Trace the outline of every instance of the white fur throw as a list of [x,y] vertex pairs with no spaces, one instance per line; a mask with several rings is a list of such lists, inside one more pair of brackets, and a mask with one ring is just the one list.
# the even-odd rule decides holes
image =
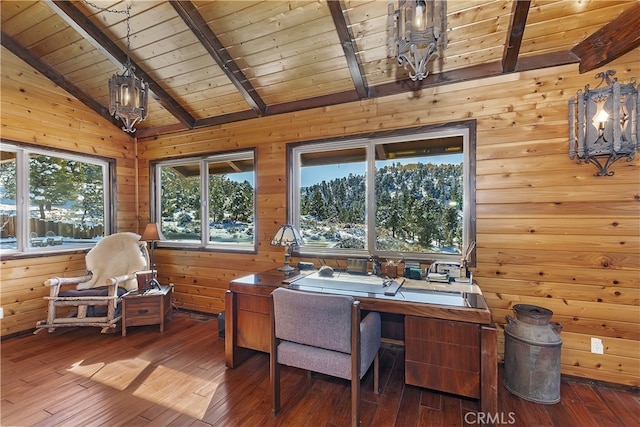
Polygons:
[[[109,278],[131,274],[137,271],[144,270],[147,266],[147,261],[139,246],[140,235],[128,232],[114,234],[103,238],[87,253],[85,262],[88,271],[91,271],[93,276],[88,282],[80,283],[75,287],[79,290],[95,287],[104,286]],[[133,279],[119,285],[129,290],[137,289],[137,280]]]

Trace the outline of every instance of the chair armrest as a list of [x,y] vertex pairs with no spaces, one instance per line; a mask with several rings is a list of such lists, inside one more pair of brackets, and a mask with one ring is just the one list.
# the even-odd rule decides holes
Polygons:
[[89,281],[92,277],[92,275],[86,275],[84,276],[75,277],[61,278],[57,277],[48,279],[43,284],[50,287],[50,291],[49,298],[57,298],[62,286],[67,285],[76,285],[80,283]]
[[136,279],[136,274],[129,274],[127,275],[119,276],[110,278],[106,280],[105,285],[116,285],[120,283],[129,281],[130,280]]
[[48,279],[43,283],[47,286],[56,286],[76,284],[89,281],[92,277],[92,275],[85,275],[85,276],[62,278],[57,277]]

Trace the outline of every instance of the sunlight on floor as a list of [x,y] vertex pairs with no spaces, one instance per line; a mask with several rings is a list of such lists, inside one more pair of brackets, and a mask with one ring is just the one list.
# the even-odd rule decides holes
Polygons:
[[165,366],[152,366],[150,362],[139,358],[118,360],[108,363],[103,362],[87,363],[83,360],[74,363],[67,371],[123,392],[129,388],[133,396],[158,404],[197,419],[201,419],[209,407],[210,402],[218,386],[218,382],[196,377]]
[[133,393],[137,397],[152,401],[158,404],[201,420],[208,408],[219,383],[206,379],[200,378],[163,366],[158,366]]
[[116,389],[122,391],[129,387],[144,371],[149,365],[148,361],[136,358],[132,359],[117,360],[111,363],[99,362],[91,364],[87,364],[83,361],[79,361],[71,366],[68,371]]

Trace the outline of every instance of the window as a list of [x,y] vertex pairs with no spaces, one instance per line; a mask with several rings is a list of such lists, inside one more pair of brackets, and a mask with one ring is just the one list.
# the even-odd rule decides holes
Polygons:
[[204,247],[240,251],[255,251],[255,192],[254,155],[253,151],[245,151],[212,155],[202,158],[192,158],[158,162],[154,166],[156,203],[155,210],[163,237],[163,245]]
[[300,254],[309,256],[340,255],[358,256],[369,255],[394,259],[459,259],[475,238],[475,156],[474,143],[475,121],[443,127],[431,128],[424,127],[400,132],[360,136],[349,139],[320,141],[292,146],[290,152],[292,163],[290,186],[291,222],[299,228],[306,243],[297,249]]
[[56,151],[50,151],[3,143],[0,158],[0,205],[1,247],[2,253],[20,252],[36,250],[41,251],[74,248],[94,243],[110,231],[110,221],[113,210],[109,203],[114,190],[109,187],[112,164],[104,160]]

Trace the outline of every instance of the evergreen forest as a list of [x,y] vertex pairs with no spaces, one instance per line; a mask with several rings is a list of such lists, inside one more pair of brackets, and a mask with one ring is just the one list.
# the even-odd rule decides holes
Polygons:
[[[459,253],[462,242],[463,181],[463,165],[441,164],[437,165],[420,163],[405,165],[397,163],[376,170],[375,190],[376,249],[409,252],[448,252]],[[301,189],[301,227],[308,244],[330,247],[364,249],[365,245],[366,191],[364,175],[352,175],[323,182]]]

